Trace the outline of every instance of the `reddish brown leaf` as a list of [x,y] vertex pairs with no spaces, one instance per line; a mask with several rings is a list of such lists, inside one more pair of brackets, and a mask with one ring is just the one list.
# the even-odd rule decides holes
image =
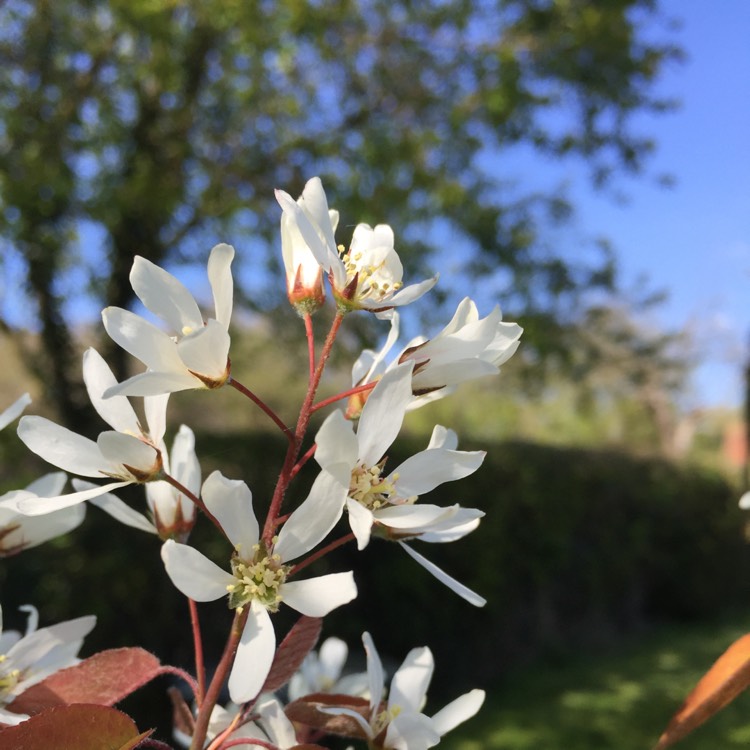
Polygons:
[[16,726],[7,727],[0,732],[0,750],[129,750],[150,733],[139,735],[136,725],[127,715],[113,708],[90,704],[77,704],[49,708]]
[[277,649],[271,669],[262,690],[264,692],[272,692],[279,689],[285,685],[299,668],[305,657],[314,647],[319,637],[322,625],[322,619],[303,616],[294,625]]
[[162,670],[156,657],[141,648],[122,648],[100,652],[74,666],[55,673],[43,681],[31,687],[7,706],[12,711],[33,715],[53,706],[80,703],[93,703],[104,706],[112,706],[160,674]]
[[747,634],[732,644],[719,658],[697,684],[673,718],[660,738],[654,750],[662,750],[683,738],[728,704],[750,685],[750,634]]
[[322,712],[319,708],[332,707],[344,707],[359,713],[368,723],[370,708],[368,701],[362,698],[340,694],[313,693],[291,703],[286,707],[285,712],[289,719],[330,734],[334,734],[347,737],[366,739],[363,729],[355,719],[346,715],[335,715]]

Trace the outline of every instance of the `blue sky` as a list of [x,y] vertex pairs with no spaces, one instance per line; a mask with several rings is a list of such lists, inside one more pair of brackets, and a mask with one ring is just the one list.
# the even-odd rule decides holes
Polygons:
[[[578,227],[583,233],[608,235],[616,247],[624,284],[632,283],[641,274],[647,274],[653,286],[668,290],[669,299],[657,313],[658,323],[671,328],[685,328],[694,333],[699,364],[689,399],[692,405],[741,404],[741,367],[749,355],[750,323],[750,75],[750,3],[745,0],[722,0],[710,3],[699,0],[661,0],[665,15],[683,20],[676,39],[688,54],[685,63],[669,67],[660,82],[659,91],[682,102],[677,112],[657,117],[639,117],[638,126],[656,139],[658,146],[645,178],[617,179],[617,187],[625,192],[629,200],[621,205],[610,196],[595,194],[581,178],[571,188],[579,211]],[[673,189],[663,189],[647,176],[667,171],[677,180]]]

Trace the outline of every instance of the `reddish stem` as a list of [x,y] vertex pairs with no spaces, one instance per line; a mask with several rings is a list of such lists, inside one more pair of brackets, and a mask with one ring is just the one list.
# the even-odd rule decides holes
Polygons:
[[210,718],[231,669],[239,642],[250,611],[249,606],[241,612],[236,611],[223,654],[207,690],[197,715],[190,747],[190,750],[200,750],[204,747]]
[[289,572],[290,576],[298,572],[335,549],[355,539],[354,533],[349,533],[332,542],[309,556],[294,566],[292,568]]
[[358,386],[323,400],[315,404],[311,408],[311,412],[314,412],[340,400],[356,394],[368,391],[373,389],[378,382],[373,382]]
[[252,401],[275,423],[290,442],[294,440],[294,435],[291,430],[270,407],[251,391],[231,376],[226,382]]
[[221,532],[225,537],[227,536],[217,519],[212,515],[200,498],[193,493],[172,476],[165,474],[162,479],[170,484],[187,497],[199,508],[200,508],[209,519]]
[[293,469],[312,413],[311,407],[324,370],[343,319],[345,313],[337,312],[323,346],[318,363],[309,384],[307,393],[301,408],[293,439],[289,444],[286,455],[274,492],[265,521],[262,538],[267,547],[271,547],[283,498],[291,478]]
[[197,680],[197,689],[195,693],[195,699],[198,706],[201,707],[205,693],[205,671],[202,639],[197,607],[196,602],[188,597],[194,646],[196,674]]
[[314,339],[314,335],[312,321],[312,316],[308,313],[304,314],[304,319],[308,348],[309,370],[309,377],[310,381],[314,378],[315,372],[315,360]]
[[314,443],[309,450],[300,458],[292,469],[290,473],[290,481],[300,471],[307,462],[314,454],[317,446]]

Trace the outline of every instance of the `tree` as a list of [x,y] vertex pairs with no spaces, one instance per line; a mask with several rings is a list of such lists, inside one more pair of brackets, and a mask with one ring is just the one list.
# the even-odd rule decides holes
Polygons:
[[[467,275],[496,275],[507,306],[523,313],[528,343],[543,350],[555,340],[555,303],[568,302],[583,288],[612,286],[614,266],[606,252],[587,264],[544,246],[539,227],[567,216],[571,208],[560,194],[539,195],[498,177],[507,149],[527,144],[543,153],[590,160],[594,180],[604,182],[615,169],[640,170],[652,144],[630,128],[631,114],[666,107],[651,91],[663,64],[679,55],[673,44],[649,41],[646,31],[657,12],[653,0],[617,0],[593,5],[585,0],[496,0],[411,3],[406,0],[339,0],[333,3],[245,0],[8,0],[0,9],[0,231],[6,245],[4,274],[17,262],[24,268],[23,284],[35,301],[43,351],[33,359],[64,418],[73,419],[81,407],[72,333],[64,318],[71,291],[89,294],[104,305],[128,306],[132,299],[127,277],[134,253],[160,263],[189,262],[205,254],[221,229],[253,233],[253,257],[245,250],[245,263],[259,271],[275,264],[275,253],[266,253],[279,216],[271,192],[277,185],[297,194],[308,176],[320,174],[345,220],[388,221],[397,229],[401,254],[414,271],[427,267],[445,235],[453,237]],[[82,248],[76,237],[84,227],[95,228],[101,246]],[[275,299],[258,284],[247,287],[255,304],[270,305]],[[126,365],[113,348],[106,354],[120,376]]]

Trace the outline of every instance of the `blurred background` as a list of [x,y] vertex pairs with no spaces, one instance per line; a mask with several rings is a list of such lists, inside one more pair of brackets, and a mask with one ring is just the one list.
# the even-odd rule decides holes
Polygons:
[[[467,293],[485,315],[497,304],[525,329],[521,348],[497,379],[466,385],[458,394],[411,414],[398,453],[420,449],[436,422],[456,429],[466,445],[490,451],[482,472],[434,499],[483,508],[489,516],[473,536],[431,556],[491,601],[475,612],[383,544],[358,557],[346,551],[325,566],[355,565],[364,608],[332,616],[326,633],[344,636],[355,651],[365,622],[382,650],[399,660],[411,646],[430,643],[438,660],[436,699],[477,684],[492,688],[491,707],[455,748],[640,747],[654,740],[696,675],[725,647],[717,643],[748,621],[748,552],[738,498],[747,485],[747,419],[750,253],[750,108],[743,94],[750,74],[750,6],[739,0],[710,5],[693,0],[507,0],[430,2],[197,0],[5,0],[0,18],[0,409],[27,390],[35,399],[30,408],[93,438],[104,426],[88,405],[81,379],[81,353],[97,346],[121,380],[138,368],[105,337],[98,314],[105,305],[138,308],[127,279],[134,255],[140,254],[178,274],[201,301],[211,301],[204,270],[209,249],[220,240],[234,244],[237,291],[232,350],[233,372],[289,421],[305,386],[304,334],[283,293],[275,186],[296,194],[317,173],[341,219],[337,240],[346,243],[356,222],[391,223],[410,280],[441,272],[439,287],[405,316],[406,334],[438,332]],[[100,621],[89,648],[144,644],[167,661],[191,663],[183,606],[165,578],[155,542],[91,509],[85,525],[68,537],[0,562],[0,595],[5,613],[28,601],[40,607],[44,623],[95,611]],[[273,486],[280,448],[262,414],[237,407],[238,393],[180,393],[170,401],[173,432],[182,420],[196,429],[204,476],[216,467],[248,482],[261,504]],[[353,315],[324,389],[346,387],[353,356],[384,339],[383,323]],[[10,426],[0,436],[0,492],[23,486],[46,468],[22,446]],[[747,743],[750,729],[736,718],[704,741],[711,747]],[[153,703],[168,711],[158,684],[140,723],[151,726]],[[226,555],[208,529],[198,529],[195,542]],[[206,626],[220,635],[228,613],[218,606]],[[138,488],[125,499],[142,504]]]

